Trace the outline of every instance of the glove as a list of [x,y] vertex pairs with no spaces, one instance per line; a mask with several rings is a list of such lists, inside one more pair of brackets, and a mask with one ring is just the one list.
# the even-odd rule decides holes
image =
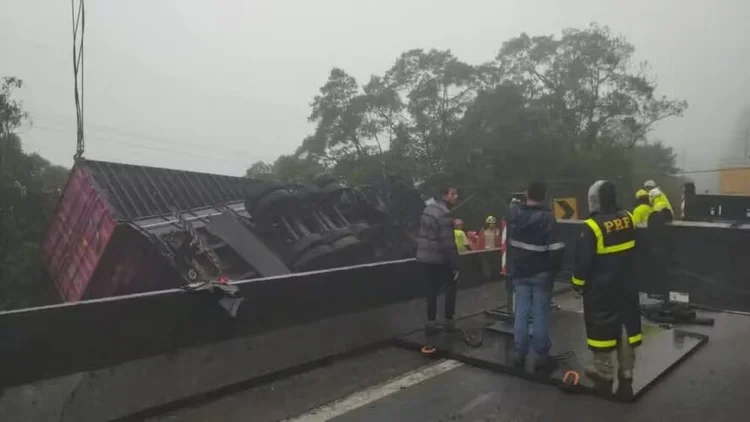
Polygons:
[[458,281],[459,275],[459,271],[457,270],[453,270],[453,281],[456,282]]

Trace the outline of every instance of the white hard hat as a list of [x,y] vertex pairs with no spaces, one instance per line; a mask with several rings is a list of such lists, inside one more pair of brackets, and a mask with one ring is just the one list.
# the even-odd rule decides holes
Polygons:
[[658,196],[662,195],[662,194],[661,190],[657,188],[654,188],[649,191],[649,198],[652,199]]
[[657,186],[654,180],[648,180],[644,183],[644,187],[647,188],[654,188]]

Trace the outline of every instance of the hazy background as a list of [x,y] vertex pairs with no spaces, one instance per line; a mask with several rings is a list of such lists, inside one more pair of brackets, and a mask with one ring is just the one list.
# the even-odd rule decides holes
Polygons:
[[[679,154],[678,165],[688,170],[716,168],[720,160],[735,156],[733,161],[744,161],[745,142],[743,126],[750,115],[750,41],[750,6],[740,0],[699,1],[669,0],[652,1],[576,0],[561,1],[439,0],[329,0],[307,1],[87,0],[85,87],[86,158],[240,175],[253,161],[275,159],[279,154],[292,152],[313,127],[307,123],[309,103],[333,66],[341,67],[360,80],[389,68],[399,53],[411,48],[449,48],[461,59],[474,64],[493,59],[502,42],[524,31],[532,35],[557,34],[565,27],[583,27],[594,20],[627,37],[636,47],[637,58],[650,61],[662,95],[689,100],[690,107],[683,118],[662,122],[652,136],[673,146]],[[20,93],[35,125],[20,132],[27,150],[38,152],[56,164],[71,165],[75,146],[70,2],[59,0],[0,0],[0,76],[19,76],[28,84]],[[712,176],[696,177],[699,190],[714,189]]]

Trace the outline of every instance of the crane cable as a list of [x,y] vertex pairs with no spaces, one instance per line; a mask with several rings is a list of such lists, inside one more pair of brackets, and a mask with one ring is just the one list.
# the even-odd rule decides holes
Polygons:
[[[74,85],[74,95],[76,111],[77,140],[76,151],[74,158],[76,162],[83,156],[85,144],[84,143],[84,116],[83,109],[84,87],[84,73],[83,66],[85,19],[85,9],[84,0],[71,0],[71,11],[73,31],[73,63]],[[76,2],[79,4],[76,9]]]

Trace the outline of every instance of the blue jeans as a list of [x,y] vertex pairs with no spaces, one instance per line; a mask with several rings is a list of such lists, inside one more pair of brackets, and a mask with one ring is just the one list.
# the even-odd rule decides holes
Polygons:
[[548,356],[551,346],[548,328],[548,315],[550,307],[550,300],[553,287],[553,281],[549,273],[542,273],[526,278],[513,279],[515,291],[515,311],[514,334],[515,348],[517,353],[522,356],[528,354],[530,341],[529,330],[529,316],[533,316],[533,333],[531,342],[535,351],[538,356]]

